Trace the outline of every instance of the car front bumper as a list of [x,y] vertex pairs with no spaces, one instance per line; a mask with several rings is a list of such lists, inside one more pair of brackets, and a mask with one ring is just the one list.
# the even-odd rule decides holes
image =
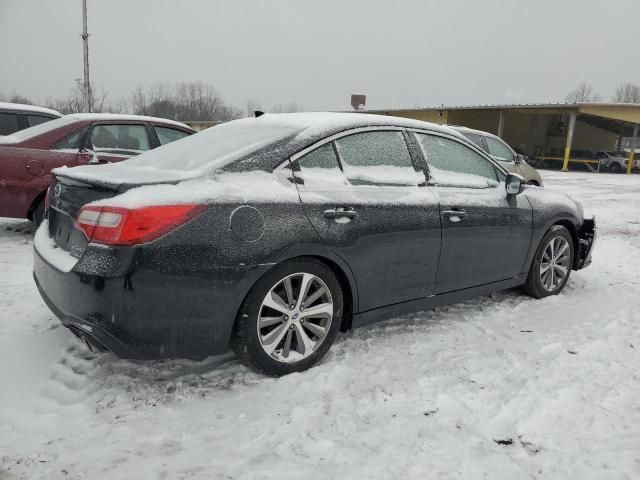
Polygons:
[[236,314],[250,286],[266,267],[209,268],[205,274],[188,274],[157,271],[151,268],[140,267],[135,258],[129,267],[114,276],[88,272],[92,265],[105,265],[100,261],[101,249],[86,253],[74,268],[67,272],[59,270],[36,249],[34,253],[34,279],[40,293],[46,304],[65,326],[92,346],[111,351],[119,357],[137,359],[182,358],[198,359],[227,351]]
[[574,269],[577,270],[587,267],[591,264],[591,256],[597,236],[597,232],[595,218],[584,219],[582,224],[578,233],[579,239],[579,246],[574,263]]

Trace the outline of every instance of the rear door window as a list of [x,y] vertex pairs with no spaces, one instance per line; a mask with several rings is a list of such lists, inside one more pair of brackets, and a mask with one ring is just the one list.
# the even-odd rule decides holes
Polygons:
[[346,177],[352,185],[374,185],[417,186],[425,182],[425,177],[423,172],[415,170],[405,139],[401,131],[373,131],[358,133],[339,138],[335,141]]
[[80,147],[80,142],[82,134],[87,130],[82,128],[82,130],[71,134],[60,141],[51,149],[56,150],[72,150],[77,151]]
[[514,157],[513,153],[509,147],[502,142],[492,137],[484,137],[487,143],[489,148],[489,153],[499,161],[510,162],[514,162]]
[[35,126],[46,122],[52,120],[52,118],[46,116],[38,115],[27,115],[29,126]]
[[18,121],[18,116],[14,113],[0,112],[0,135],[9,135],[19,130]]
[[303,185],[304,187],[323,188],[330,186],[343,185],[348,185],[341,169],[332,143],[327,143],[313,150],[297,160],[294,168],[299,185]]
[[491,162],[467,146],[452,139],[435,135],[416,133],[416,137],[428,164],[430,175],[430,184],[442,186],[477,188],[493,188],[499,186],[499,173]]
[[103,124],[94,126],[91,135],[91,143],[94,151],[98,153],[104,153],[128,155],[135,155],[145,151],[149,150],[149,142],[145,125],[123,124]]
[[156,126],[155,129],[160,145],[164,145],[183,138],[190,135],[188,133],[180,130],[169,128]]

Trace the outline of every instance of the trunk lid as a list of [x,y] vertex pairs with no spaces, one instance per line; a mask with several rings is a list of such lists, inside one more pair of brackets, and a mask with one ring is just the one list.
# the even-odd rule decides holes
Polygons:
[[91,202],[112,197],[122,192],[118,188],[94,184],[87,181],[80,181],[67,178],[58,175],[54,177],[50,188],[49,197],[48,222],[49,234],[59,248],[69,252],[72,256],[79,258],[87,247],[88,241],[83,232],[74,227],[75,220],[81,207]]

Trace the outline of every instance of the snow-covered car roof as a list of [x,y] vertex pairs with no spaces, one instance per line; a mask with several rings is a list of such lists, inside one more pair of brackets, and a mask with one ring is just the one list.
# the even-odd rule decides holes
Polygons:
[[469,127],[453,125],[448,125],[448,127],[455,130],[459,132],[463,132],[476,134],[479,135],[492,137],[497,138],[501,138],[489,132],[484,131],[470,128]]
[[119,121],[139,121],[156,122],[169,124],[190,130],[194,130],[189,126],[181,122],[164,118],[155,117],[138,115],[107,113],[75,113],[64,116],[66,117],[81,120],[89,120],[94,121],[98,120]]
[[55,174],[78,180],[87,180],[109,185],[173,182],[205,176],[219,170],[242,171],[273,168],[283,160],[323,138],[353,128],[377,126],[393,126],[435,131],[464,138],[461,134],[443,126],[416,120],[390,116],[368,114],[315,112],[311,113],[265,114],[255,118],[246,118],[225,123],[205,130],[189,137],[146,152],[126,162],[102,165],[97,169],[92,166],[82,166],[69,169],[63,168],[54,170]]
[[55,110],[43,107],[33,105],[23,104],[4,102],[0,102],[0,111],[10,111],[30,113],[42,113],[52,115],[57,117],[61,117],[63,115],[61,113]]
[[186,124],[172,120],[154,117],[143,116],[122,114],[100,113],[78,113],[74,114],[65,115],[59,118],[25,129],[16,132],[7,136],[0,136],[0,144],[9,144],[22,142],[56,129],[81,121],[99,121],[103,120],[110,121],[145,121],[177,126],[191,131],[195,131]]

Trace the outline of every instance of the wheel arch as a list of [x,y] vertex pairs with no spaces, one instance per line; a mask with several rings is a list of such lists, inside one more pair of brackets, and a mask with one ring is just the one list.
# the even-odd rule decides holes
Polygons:
[[314,255],[297,258],[312,258],[323,263],[329,267],[336,276],[342,289],[344,310],[341,324],[340,331],[344,332],[351,329],[354,311],[354,305],[357,305],[355,296],[356,286],[352,276],[347,275],[344,269],[336,262],[326,257]]
[[33,221],[33,214],[38,205],[45,200],[47,189],[45,189],[36,196],[31,203],[27,212],[27,219],[31,221]]
[[574,224],[574,223],[566,219],[562,219],[553,224],[547,231],[555,225],[559,225],[565,227],[569,232],[571,236],[574,249],[574,266],[577,256],[577,252],[579,252],[579,244],[580,246],[579,239],[578,230]]
[[328,267],[336,276],[342,289],[343,297],[343,304],[344,308],[340,330],[344,332],[352,328],[353,315],[358,311],[358,304],[357,287],[353,273],[345,261],[338,256],[333,255],[329,252],[299,253],[292,252],[292,254],[273,263],[270,268],[263,272],[256,278],[252,282],[250,286],[239,304],[231,331],[235,328],[241,308],[254,285],[273,268],[286,262],[294,260],[312,259],[322,263]]

